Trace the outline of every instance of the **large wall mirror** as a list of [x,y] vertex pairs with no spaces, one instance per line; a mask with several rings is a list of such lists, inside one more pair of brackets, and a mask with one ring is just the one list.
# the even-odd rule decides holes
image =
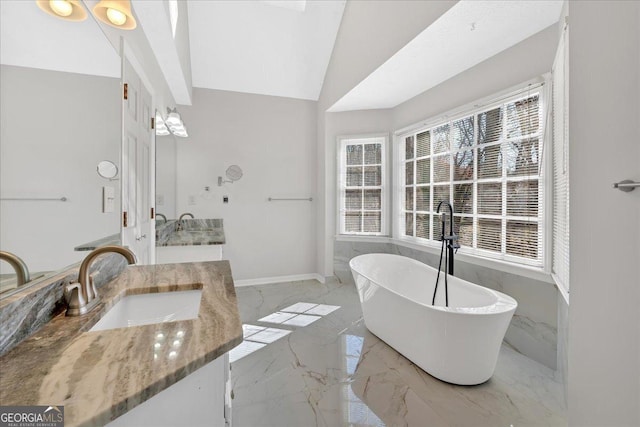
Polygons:
[[[106,159],[119,168],[121,139],[120,58],[90,14],[83,22],[70,22],[47,15],[38,8],[35,1],[1,0],[0,5],[0,129],[0,199],[0,249],[15,254],[27,264],[33,280],[49,272],[54,272],[81,260],[87,253],[73,249],[89,242],[111,236],[118,239],[120,228],[120,181],[102,178],[96,171],[97,165]],[[7,262],[0,261],[1,286],[0,297],[12,292],[15,271]],[[104,204],[110,197],[112,204]]]
[[[176,205],[177,159],[177,143],[178,138],[170,134],[164,136],[156,135],[156,212],[170,220],[177,219],[178,215]],[[163,223],[161,216],[156,221],[156,226],[161,226]]]

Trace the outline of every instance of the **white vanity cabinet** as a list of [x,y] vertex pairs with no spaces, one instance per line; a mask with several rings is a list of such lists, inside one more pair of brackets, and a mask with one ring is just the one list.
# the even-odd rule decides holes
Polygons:
[[159,226],[156,231],[156,264],[194,262],[218,261],[223,259],[223,248],[226,241],[224,231],[222,218],[214,219],[185,219],[178,221],[173,220]]
[[223,259],[223,245],[219,244],[211,244],[213,245],[161,246],[156,247],[156,263],[159,264],[173,263],[217,261]]
[[227,427],[231,426],[231,407],[228,352],[219,357],[111,422],[106,426],[113,427],[173,427],[190,426]]

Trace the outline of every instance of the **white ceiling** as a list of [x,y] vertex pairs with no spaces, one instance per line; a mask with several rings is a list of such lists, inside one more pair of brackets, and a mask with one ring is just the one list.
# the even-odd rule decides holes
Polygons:
[[345,0],[297,1],[288,7],[281,1],[192,1],[188,2],[192,74],[193,87],[216,89],[313,100],[318,100],[344,9]]
[[494,1],[461,0],[332,106],[328,111],[333,112],[368,109],[392,108],[491,57],[557,22],[560,16],[563,1],[524,0]]
[[101,76],[120,77],[120,58],[89,13],[85,22],[68,22],[49,15],[38,8],[35,1],[15,0],[0,0],[0,63],[2,64]]

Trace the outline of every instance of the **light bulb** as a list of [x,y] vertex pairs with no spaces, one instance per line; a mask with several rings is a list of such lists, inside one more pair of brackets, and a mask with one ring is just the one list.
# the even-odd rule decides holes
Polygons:
[[108,8],[106,14],[110,22],[111,22],[115,25],[119,26],[123,25],[126,21],[127,20],[127,16],[125,14],[118,10],[110,8]]
[[175,111],[170,113],[165,121],[165,123],[171,127],[172,126],[177,126],[182,124],[182,121],[180,115],[176,112]]
[[60,16],[66,17],[72,14],[73,10],[73,6],[69,2],[65,0],[49,0],[49,6],[53,12]]

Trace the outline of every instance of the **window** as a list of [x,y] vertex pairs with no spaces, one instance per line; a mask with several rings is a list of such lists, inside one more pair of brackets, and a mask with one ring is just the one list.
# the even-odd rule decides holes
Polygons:
[[568,123],[568,89],[567,56],[567,30],[565,26],[558,48],[552,71],[553,86],[552,90],[553,112],[553,258],[552,274],[561,292],[568,298],[570,287],[569,263],[570,259],[569,206],[569,173],[568,150],[569,146]]
[[372,235],[386,235],[385,218],[386,195],[385,182],[385,155],[386,137],[350,138],[339,138],[339,175],[338,179],[339,191],[339,234]]
[[454,207],[454,229],[459,238],[461,251],[530,265],[543,266],[543,181],[540,174],[541,152],[543,144],[543,120],[541,96],[539,86],[535,89],[529,88],[526,93],[449,120],[445,119],[400,137],[400,143],[402,184],[400,233],[403,238],[420,242],[439,241],[441,233],[441,219],[435,212],[440,201],[449,201]]

